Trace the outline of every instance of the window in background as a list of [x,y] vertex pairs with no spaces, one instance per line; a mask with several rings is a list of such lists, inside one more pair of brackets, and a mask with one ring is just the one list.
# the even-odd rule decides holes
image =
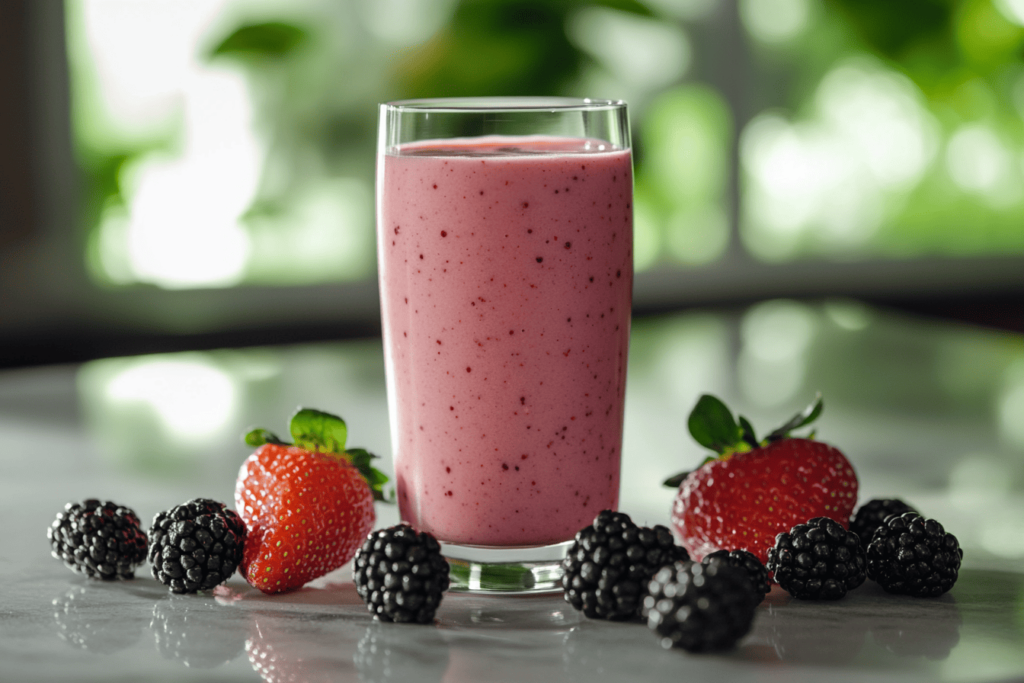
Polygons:
[[1024,35],[1024,5],[1016,0],[884,1],[742,0],[740,15],[766,82],[783,85],[762,95],[769,105],[744,127],[739,141],[743,183],[742,236],[745,246],[758,258],[775,261],[807,256],[866,257],[955,256],[1024,253],[1024,68],[1020,58]]
[[380,35],[379,5],[388,3],[173,1],[75,0],[68,3],[68,36],[73,97],[73,124],[78,157],[89,179],[89,267],[99,281],[116,284],[149,283],[166,288],[224,287],[244,283],[295,285],[366,278],[373,274],[373,206],[374,102],[387,97],[389,55],[424,36],[416,32],[439,24],[447,12],[445,2],[418,3],[394,33]]
[[[116,284],[149,283],[166,288],[222,287],[245,283],[296,285],[373,277],[374,104],[393,97],[481,94],[561,94],[623,97],[633,105],[637,150],[636,253],[638,270],[710,264],[721,258],[735,239],[751,257],[771,263],[810,257],[849,258],[1024,253],[1024,70],[1019,55],[1024,39],[1024,11],[1016,0],[964,0],[953,3],[831,0],[740,0],[737,8],[744,44],[739,51],[748,112],[728,100],[711,42],[724,39],[725,0],[668,0],[596,2],[390,0],[293,2],[69,0],[67,13],[75,138],[80,162],[90,181],[88,263],[98,281]],[[741,188],[738,220],[730,221],[729,184],[738,158]]]
[[715,0],[671,2],[649,7],[638,3],[442,2],[407,0],[335,3],[325,1],[245,3],[231,1],[134,3],[121,0],[71,0],[67,9],[74,100],[73,119],[78,155],[90,182],[88,265],[98,281],[115,284],[150,283],[166,288],[219,287],[245,283],[300,284],[371,277],[373,268],[372,201],[375,104],[391,97],[482,94],[583,94],[626,98],[632,103],[643,160],[637,178],[637,259],[641,270],[663,261],[687,264],[714,262],[728,245],[730,229],[725,199],[732,128],[728,106],[713,87],[687,82],[693,49],[687,31],[718,8]]

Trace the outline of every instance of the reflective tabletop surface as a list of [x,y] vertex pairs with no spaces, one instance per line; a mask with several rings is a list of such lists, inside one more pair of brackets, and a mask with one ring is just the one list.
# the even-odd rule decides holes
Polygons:
[[[887,595],[871,581],[834,604],[793,600],[777,586],[758,609],[752,631],[733,651],[709,656],[662,650],[644,624],[594,622],[577,613],[558,596],[506,597],[447,595],[432,627],[374,623],[355,593],[347,566],[293,593],[265,597],[237,576],[210,594],[172,596],[142,566],[135,581],[102,583],[71,573],[50,556],[44,530],[66,502],[95,496],[133,507],[147,525],[157,512],[199,496],[231,502],[236,471],[248,452],[238,435],[253,423],[280,430],[296,404],[315,406],[346,417],[351,443],[381,454],[388,471],[390,446],[379,340],[102,360],[81,365],[0,371],[0,511],[4,518],[0,570],[0,680],[478,681],[576,681],[681,680],[694,675],[725,680],[1024,681],[1024,350],[1021,336],[902,317],[842,301],[813,306],[776,300],[736,313],[692,313],[635,321],[628,382],[621,508],[642,524],[666,524],[673,493],[659,484],[667,476],[700,463],[702,451],[686,434],[686,415],[700,393],[715,393],[763,427],[774,427],[822,390],[826,405],[817,436],[843,450],[858,470],[862,499],[899,495],[957,535],[965,551],[964,568],[951,593],[929,600]],[[379,504],[378,526],[397,522],[395,508]]]

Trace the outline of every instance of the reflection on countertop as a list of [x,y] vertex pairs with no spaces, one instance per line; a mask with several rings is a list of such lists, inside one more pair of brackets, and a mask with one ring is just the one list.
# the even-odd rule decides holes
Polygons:
[[[388,471],[390,447],[380,344],[372,341],[112,359],[81,365],[0,372],[0,512],[7,521],[4,543],[19,550],[0,559],[0,657],[11,680],[238,680],[480,681],[529,680],[610,681],[706,676],[730,680],[763,680],[766,670],[795,681],[819,679],[824,666],[830,680],[994,680],[1024,677],[1024,571],[1024,340],[1019,336],[895,316],[846,301],[816,305],[774,300],[737,314],[692,313],[634,322],[628,382],[621,507],[641,523],[665,524],[673,492],[658,485],[668,475],[699,463],[702,453],[685,431],[685,416],[701,392],[717,393],[756,423],[775,424],[821,389],[827,402],[817,436],[842,448],[859,471],[862,499],[896,493],[955,532],[965,549],[965,568],[951,593],[932,601],[886,595],[871,581],[836,604],[794,601],[777,586],[759,609],[753,630],[732,653],[700,657],[661,650],[644,625],[587,621],[556,595],[519,598],[448,595],[432,628],[376,623],[367,615],[344,568],[294,593],[264,597],[237,577],[208,595],[172,597],[141,568],[135,581],[103,584],[72,574],[50,557],[43,530],[66,501],[105,497],[135,508],[142,519],[196,496],[231,501],[236,470],[248,452],[237,436],[254,423],[280,429],[296,404],[311,405],[344,415],[352,440],[381,455]],[[394,508],[378,506],[379,525],[397,522]]]
[[662,650],[643,624],[592,621],[573,611],[558,595],[506,598],[448,595],[432,627],[373,622],[342,570],[288,596],[266,597],[236,579],[206,596],[168,596],[155,581],[141,577],[130,583],[102,584],[54,575],[47,582],[73,585],[52,601],[56,614],[51,629],[71,647],[61,648],[54,639],[35,638],[21,645],[12,662],[45,661],[57,678],[81,667],[86,681],[95,667],[96,679],[113,665],[138,681],[175,676],[188,681],[189,671],[219,671],[225,680],[255,680],[253,672],[267,681],[327,681],[352,676],[364,681],[440,681],[458,683],[485,680],[623,681],[641,674],[650,680],[674,680],[683,670],[689,675],[724,677],[728,680],[757,680],[767,666],[793,680],[815,680],[825,666],[837,680],[853,680],[869,674],[874,680],[997,680],[1024,674],[1024,655],[1019,648],[1024,629],[1019,597],[1024,591],[1024,574],[966,569],[953,592],[933,601],[889,595],[870,582],[837,603],[793,600],[777,586],[759,608],[752,632],[730,653],[700,656]]

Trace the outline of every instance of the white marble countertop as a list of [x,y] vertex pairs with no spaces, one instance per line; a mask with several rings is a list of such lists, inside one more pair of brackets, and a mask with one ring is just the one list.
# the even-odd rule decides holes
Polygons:
[[22,578],[10,586],[18,597],[6,601],[2,649],[8,680],[206,680],[273,681],[443,681],[451,683],[482,681],[673,681],[691,677],[735,681],[775,679],[849,681],[990,681],[1024,678],[1019,598],[1024,585],[1019,574],[965,571],[953,594],[936,600],[893,598],[871,584],[835,604],[794,601],[777,587],[759,609],[753,630],[735,651],[720,655],[696,655],[662,650],[643,624],[588,621],[557,596],[492,598],[451,595],[446,598],[433,628],[372,622],[346,576],[338,575],[295,593],[269,598],[236,581],[205,596],[172,596],[152,579],[143,578],[132,584],[100,584],[58,574]]
[[[364,342],[101,361],[79,367],[46,367],[0,372],[0,513],[4,521],[0,557],[0,679],[15,681],[220,681],[585,681],[664,680],[995,681],[1024,679],[1024,586],[1020,463],[1024,462],[1024,443],[1012,419],[1024,393],[1024,344],[1020,337],[910,321],[854,310],[869,322],[812,306],[801,313],[814,332],[803,340],[764,337],[766,308],[739,317],[704,315],[679,316],[636,324],[627,399],[622,508],[643,524],[666,523],[671,492],[657,488],[662,477],[699,462],[699,450],[683,432],[686,411],[702,390],[723,394],[757,422],[777,419],[821,387],[827,400],[818,436],[843,447],[862,479],[862,497],[900,494],[957,534],[966,550],[962,577],[950,593],[932,601],[886,595],[870,581],[835,604],[793,600],[777,586],[758,610],[753,630],[732,653],[701,656],[662,650],[643,624],[588,621],[556,595],[514,598],[448,595],[432,627],[374,623],[343,568],[294,593],[265,597],[236,576],[211,594],[172,596],[142,568],[134,582],[101,583],[73,574],[50,556],[44,530],[65,502],[95,496],[134,507],[146,523],[156,512],[200,495],[230,502],[235,472],[246,452],[237,435],[253,422],[279,429],[298,402],[338,412],[349,420],[352,444],[389,453],[379,342]],[[781,363],[800,376],[783,401],[766,400],[740,376],[777,371]],[[380,506],[378,525],[394,523],[394,509]],[[194,404],[219,392],[220,402]]]

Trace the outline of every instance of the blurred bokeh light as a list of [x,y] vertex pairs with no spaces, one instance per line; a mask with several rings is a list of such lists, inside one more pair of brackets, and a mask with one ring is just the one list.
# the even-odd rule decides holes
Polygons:
[[779,263],[802,258],[850,259],[1024,253],[1024,5],[1018,0],[953,0],[944,3],[835,0],[408,0],[194,1],[66,0],[76,150],[89,184],[89,267],[98,281],[120,285],[148,283],[167,288],[223,287],[247,283],[290,285],[373,278],[374,105],[388,99],[419,96],[554,94],[625,98],[632,106],[636,151],[636,253],[638,269],[705,267],[738,250],[755,259]]

